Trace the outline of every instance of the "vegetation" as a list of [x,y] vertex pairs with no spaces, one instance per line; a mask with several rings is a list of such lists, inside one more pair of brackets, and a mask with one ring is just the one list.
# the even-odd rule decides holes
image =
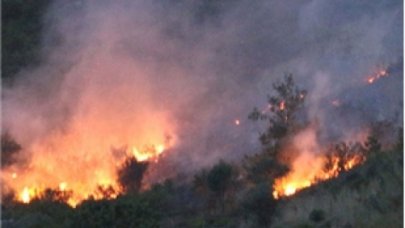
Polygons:
[[313,188],[308,189],[301,192],[292,198],[283,200],[283,203],[279,203],[277,210],[280,214],[274,223],[274,227],[300,227],[304,224],[309,227],[403,227],[403,151],[399,150],[383,151],[372,157],[362,165],[343,174],[337,178],[320,184]]
[[[118,172],[118,180],[124,190],[117,198],[111,198],[115,190],[111,188],[100,187],[99,192],[106,197],[101,200],[89,199],[72,208],[66,204],[71,192],[49,189],[28,204],[24,204],[3,198],[2,224],[11,227],[334,227],[380,227],[384,224],[394,227],[402,227],[403,162],[401,129],[396,143],[392,147],[392,151],[383,150],[376,136],[370,135],[364,144],[340,142],[329,148],[330,156],[339,156],[343,161],[351,159],[355,155],[368,155],[363,165],[343,173],[337,178],[319,184],[315,187],[306,189],[288,198],[275,199],[272,194],[274,180],[287,172],[289,168],[279,157],[281,148],[290,142],[289,136],[305,126],[305,121],[299,120],[297,114],[304,103],[303,91],[296,87],[291,76],[286,76],[283,82],[274,85],[277,94],[269,98],[269,103],[274,105],[284,100],[284,108],[277,107],[270,110],[266,115],[253,113],[257,120],[266,120],[268,130],[260,137],[264,147],[260,153],[247,157],[240,166],[222,161],[207,169],[203,169],[195,175],[192,182],[179,181],[175,179],[156,184],[146,191],[140,191],[143,178],[149,163],[138,161],[134,158],[128,158]],[[2,150],[12,155],[22,148],[8,135],[3,135]],[[325,169],[332,168],[332,159],[326,164]],[[345,170],[344,163],[338,163],[339,170]],[[284,110],[285,106],[293,108],[295,112]]]
[[[69,207],[63,200],[65,195],[50,190],[44,195],[28,204],[16,203],[2,205],[2,224],[7,227],[240,227],[354,227],[402,227],[403,217],[402,209],[403,203],[403,152],[398,150],[381,152],[367,160],[364,164],[341,175],[337,178],[319,184],[315,187],[304,190],[289,198],[276,200],[271,195],[271,185],[264,182],[248,188],[246,184],[238,182],[239,188],[238,193],[226,195],[231,199],[220,202],[216,191],[231,191],[229,187],[217,188],[210,189],[208,182],[204,182],[207,189],[202,192],[190,184],[178,185],[176,180],[154,185],[151,189],[135,194],[124,194],[115,199],[89,200],[81,203],[75,208]],[[221,209],[215,202],[224,203],[225,210]],[[218,172],[213,166],[207,173]],[[220,165],[232,166],[224,162]],[[214,204],[210,205],[209,201],[213,200]]]
[[262,182],[250,190],[245,196],[242,203],[242,207],[247,216],[253,217],[253,223],[261,226],[268,227],[271,223],[273,213],[274,214],[276,207],[276,200],[272,197],[272,193],[270,190],[273,188],[269,184]]
[[269,113],[264,113],[257,108],[256,107],[249,116],[249,118],[255,121],[259,120],[263,120],[267,121],[268,126],[266,131],[259,138],[264,146],[270,146],[273,152],[278,152],[277,147],[281,144],[288,134],[292,133],[300,129],[300,128],[303,123],[298,119],[300,110],[303,108],[304,103],[307,92],[296,86],[292,74],[287,74],[282,82],[276,83],[272,86],[276,94],[268,97],[268,103]]
[[137,193],[141,189],[143,176],[146,171],[148,166],[148,162],[138,162],[135,158],[131,157],[126,160],[121,168],[118,172],[118,180],[121,186],[127,194],[128,193]]
[[[296,85],[291,75],[286,75],[283,80],[273,85],[273,94],[268,97],[268,109],[264,112],[256,107],[248,118],[265,123],[265,131],[259,138],[263,148],[259,153],[247,157],[239,164],[232,164],[222,160],[212,166],[197,172],[192,182],[186,182],[175,179],[156,184],[141,192],[143,178],[149,164],[132,158],[127,159],[117,173],[118,182],[125,191],[114,199],[110,197],[116,193],[111,187],[99,187],[99,193],[105,196],[102,200],[89,199],[72,208],[66,202],[71,192],[49,189],[28,204],[12,201],[13,196],[3,196],[1,222],[4,227],[252,227],[403,227],[403,128],[399,129],[397,142],[389,149],[382,148],[378,134],[371,134],[364,144],[340,142],[329,148],[330,156],[324,168],[327,170],[332,168],[332,157],[336,155],[347,160],[359,153],[368,157],[363,164],[342,174],[338,177],[304,190],[288,198],[276,199],[272,195],[274,180],[289,171],[288,163],[281,159],[282,148],[291,143],[291,137],[308,125],[303,112],[307,92]],[[50,0],[38,0],[35,4],[26,4],[21,0],[3,0],[3,59],[3,78],[9,80],[22,68],[40,63],[40,35],[43,28],[41,21]],[[2,168],[13,165],[22,147],[8,134],[3,134],[1,140]],[[196,20],[200,23],[209,22],[209,16],[217,17],[225,6],[216,5],[215,1],[204,1],[197,10]],[[340,170],[344,170],[343,159],[338,165]],[[223,4],[231,5],[230,0]]]
[[229,189],[231,184],[232,172],[232,166],[222,161],[221,162],[214,166],[210,171],[207,176],[208,186],[210,190],[214,193],[216,197],[221,203],[222,211],[224,211],[225,203],[225,194]]

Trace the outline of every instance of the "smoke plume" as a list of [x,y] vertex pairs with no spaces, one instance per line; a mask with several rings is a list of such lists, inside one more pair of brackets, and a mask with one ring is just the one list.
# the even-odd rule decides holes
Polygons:
[[[186,1],[182,0],[160,1],[100,0],[80,1],[53,1],[43,21],[47,28],[42,40],[42,63],[39,67],[20,70],[13,86],[3,87],[3,128],[23,146],[19,156],[25,161],[8,168],[7,173],[16,172],[24,165],[24,173],[18,173],[20,180],[16,184],[8,177],[3,177],[14,189],[21,189],[25,186],[49,184],[55,186],[64,181],[68,186],[91,194],[98,184],[110,184],[114,182],[117,168],[125,158],[125,152],[160,146],[165,148],[163,155],[167,166],[166,175],[195,170],[211,164],[219,159],[234,160],[259,150],[258,133],[260,127],[246,118],[254,106],[265,107],[267,94],[271,93],[271,85],[286,73],[292,73],[298,85],[308,90],[307,108],[308,116],[317,121],[323,140],[349,137],[370,121],[393,119],[396,111],[402,113],[402,3],[398,1],[347,1],[303,0],[293,2],[256,0],[216,1]],[[366,78],[381,68],[387,69],[389,76],[369,85]]]

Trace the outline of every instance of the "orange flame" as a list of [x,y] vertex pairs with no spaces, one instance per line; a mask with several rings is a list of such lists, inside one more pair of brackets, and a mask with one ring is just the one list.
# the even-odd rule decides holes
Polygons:
[[308,129],[295,137],[293,144],[301,150],[299,155],[292,163],[290,172],[286,174],[286,175],[276,179],[273,186],[273,197],[276,199],[293,195],[299,191],[318,183],[338,176],[341,172],[349,170],[365,161],[365,157],[360,154],[353,154],[343,157],[335,154],[328,156],[322,153],[319,153],[319,149],[316,140],[316,135],[314,129]]
[[146,150],[139,150],[135,147],[132,148],[132,152],[135,158],[139,161],[153,160],[157,161],[159,155],[163,153],[165,149],[165,146],[161,144],[160,144],[156,146],[153,146],[149,147],[144,149]]
[[29,203],[31,200],[34,195],[35,197],[35,192],[34,190],[27,187],[24,187],[22,191],[19,196],[19,198],[21,201],[21,202],[25,203]]
[[[150,161],[157,162],[160,156],[175,143],[174,139],[170,138],[161,130],[156,126],[141,129],[143,134],[139,135],[136,131],[133,132],[134,138],[130,139],[131,132],[125,131],[115,131],[121,135],[107,133],[112,124],[103,129],[103,122],[98,123],[89,119],[94,128],[90,128],[86,125],[77,123],[78,128],[68,133],[51,135],[28,148],[31,153],[30,162],[24,166],[15,165],[3,168],[0,175],[3,185],[15,192],[15,200],[20,202],[27,203],[42,196],[46,189],[52,189],[63,192],[72,192],[66,202],[74,207],[82,201],[89,198],[99,199],[108,197],[113,198],[123,191],[117,180],[117,171],[128,156],[133,156],[140,161]],[[124,143],[132,145],[129,150],[124,149],[115,151],[111,149],[111,145],[125,145]],[[114,189],[106,195],[99,192],[100,187],[105,188],[110,188]],[[155,125],[170,126],[160,119],[154,119]],[[84,135],[92,135],[95,137],[88,137]],[[116,135],[122,138],[118,141]]]
[[[150,79],[155,71],[130,58],[120,54],[116,56],[98,47],[96,55],[91,46],[82,48],[81,53],[84,57],[66,73],[57,102],[49,102],[38,108],[43,111],[29,112],[41,98],[35,97],[31,106],[26,103],[7,106],[9,117],[6,121],[11,133],[22,147],[17,160],[25,162],[1,168],[0,181],[6,190],[3,194],[15,193],[17,201],[28,202],[48,189],[72,192],[69,202],[72,206],[90,197],[101,198],[110,195],[114,196],[122,191],[117,180],[117,172],[127,158],[134,156],[139,160],[155,161],[176,144],[176,124],[172,119],[172,112],[157,93],[157,88]],[[30,92],[24,93],[18,90],[14,95],[18,95],[14,101],[24,98],[30,98]],[[25,113],[19,118],[12,118],[14,113]],[[109,34],[105,45],[113,43]],[[63,111],[54,111],[63,107]],[[100,186],[104,189],[100,193]],[[107,31],[103,35],[111,33]],[[113,190],[109,191],[110,186]]]
[[[276,179],[274,185],[273,197],[276,199],[283,197],[290,196],[303,189],[311,186],[318,183],[338,176],[342,171],[346,171],[351,169],[357,165],[361,164],[365,160],[363,156],[357,155],[347,160],[343,161],[343,159],[337,156],[331,157],[332,165],[329,170],[324,170],[320,168],[324,166],[326,161],[325,158],[319,157],[315,159],[312,163],[300,163],[301,166],[310,166],[311,168],[307,167],[300,171],[294,170],[286,176]],[[344,162],[343,168],[340,168],[338,164],[341,162]],[[299,158],[299,163],[306,159]]]
[[[10,179],[6,179],[10,186],[16,186],[15,189],[18,193],[16,200],[25,203],[29,203],[35,198],[40,198],[46,189],[57,189],[62,192],[72,191],[72,194],[66,203],[73,207],[82,201],[90,197],[95,199],[108,198],[115,198],[122,190],[116,180],[115,173],[103,172],[103,170],[96,170],[93,177],[88,177],[83,178],[79,176],[75,176],[73,171],[71,176],[65,174],[64,172],[56,173],[47,180],[41,175],[44,174],[50,175],[44,171],[49,168],[50,170],[51,166],[43,166],[42,170],[34,169],[36,173],[31,173],[28,171],[21,176],[21,181],[17,181],[17,173],[12,173]],[[135,147],[132,148],[132,156],[136,157],[137,160],[142,161],[152,161],[157,162],[160,155],[165,151],[166,147],[161,143],[156,146],[145,147],[145,150],[139,150]],[[62,181],[55,185],[53,182],[61,176],[66,176],[70,182]],[[107,195],[99,192],[100,188],[102,189],[113,188]],[[26,185],[20,188],[18,186],[24,183],[30,183],[29,187]],[[85,180],[89,178],[89,182],[81,182],[81,180]],[[114,166],[116,170],[120,164],[118,162],[116,167]],[[90,183],[90,178],[94,178],[95,179]],[[34,181],[30,181],[30,177],[34,179]],[[62,172],[62,168],[68,168],[66,167],[60,167]]]

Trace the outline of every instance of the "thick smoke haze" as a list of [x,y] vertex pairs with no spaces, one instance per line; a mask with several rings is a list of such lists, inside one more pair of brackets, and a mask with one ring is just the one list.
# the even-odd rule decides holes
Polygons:
[[[182,1],[132,1],[126,0],[104,1],[54,1],[43,20],[47,30],[43,37],[43,64],[34,69],[23,69],[12,86],[3,88],[3,129],[11,134],[24,148],[20,156],[38,161],[28,165],[31,169],[44,165],[51,159],[60,166],[85,167],[92,172],[72,169],[66,172],[65,177],[72,176],[84,182],[91,176],[113,176],[116,168],[114,162],[122,160],[123,154],[110,152],[117,148],[140,148],[152,144],[164,144],[167,150],[164,154],[166,164],[177,168],[166,171],[168,176],[180,171],[197,170],[221,159],[234,160],[259,151],[258,134],[262,128],[246,118],[253,107],[266,108],[266,95],[272,93],[272,84],[283,77],[284,73],[292,73],[298,85],[308,90],[307,109],[309,118],[317,120],[324,139],[354,137],[360,128],[372,121],[393,119],[396,112],[402,113],[402,38],[402,1],[332,1],[318,0],[284,1]],[[388,68],[389,76],[381,79],[374,84],[367,85],[367,77],[382,67]],[[26,181],[46,178],[58,169],[56,165]],[[339,108],[330,104],[335,98],[340,101]],[[92,171],[101,166],[101,171]],[[241,120],[237,126],[234,120]]]

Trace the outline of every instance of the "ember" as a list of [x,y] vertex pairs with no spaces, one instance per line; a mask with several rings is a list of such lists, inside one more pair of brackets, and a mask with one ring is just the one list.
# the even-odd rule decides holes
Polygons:
[[372,84],[379,79],[383,77],[385,77],[389,76],[389,75],[386,69],[381,69],[379,70],[378,70],[372,75],[367,78],[367,82],[368,84]]

